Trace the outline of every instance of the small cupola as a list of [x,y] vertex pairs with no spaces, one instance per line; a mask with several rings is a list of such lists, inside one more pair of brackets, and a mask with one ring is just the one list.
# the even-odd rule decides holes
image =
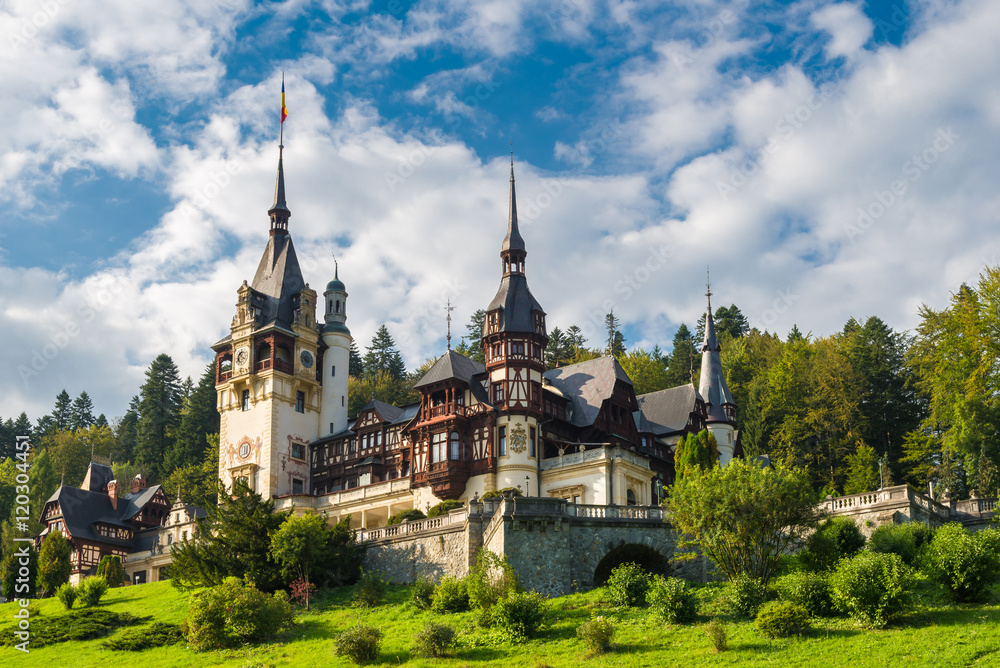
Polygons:
[[339,265],[335,262],[335,278],[328,283],[324,292],[325,310],[325,321],[324,332],[335,331],[349,333],[346,324],[346,302],[348,295],[345,285],[339,278]]

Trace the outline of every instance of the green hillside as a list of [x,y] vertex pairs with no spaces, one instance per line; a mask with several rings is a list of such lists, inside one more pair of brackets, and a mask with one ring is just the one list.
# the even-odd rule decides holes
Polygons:
[[[111,651],[102,647],[102,639],[66,642],[33,649],[27,656],[7,646],[0,649],[0,660],[16,666],[54,668],[69,664],[76,668],[134,665],[146,668],[205,666],[348,666],[353,664],[332,654],[332,635],[360,620],[381,628],[385,634],[379,665],[444,666],[638,666],[795,666],[860,668],[931,666],[936,668],[1000,665],[1000,605],[923,607],[884,631],[861,631],[845,619],[817,620],[808,638],[768,641],[761,637],[750,622],[728,622],[730,651],[715,655],[701,625],[666,627],[652,620],[643,610],[619,611],[603,605],[600,590],[551,600],[549,624],[538,639],[515,646],[492,647],[474,626],[472,613],[444,615],[415,610],[405,605],[408,587],[392,587],[385,605],[363,612],[349,606],[349,589],[320,597],[312,613],[300,613],[296,628],[273,643],[230,651],[197,653],[183,643],[136,652]],[[154,621],[181,624],[185,616],[190,595],[173,589],[167,582],[110,590],[100,608],[136,616],[140,625]],[[451,658],[442,660],[411,658],[409,649],[414,633],[430,619],[451,624],[462,633],[462,645]],[[574,632],[577,626],[597,613],[617,620],[616,652],[588,659]],[[55,599],[38,602],[35,628],[44,621],[64,623],[68,614]],[[0,638],[6,645],[13,630],[14,605],[0,605]],[[699,587],[702,609],[711,609],[720,591],[718,584]]]

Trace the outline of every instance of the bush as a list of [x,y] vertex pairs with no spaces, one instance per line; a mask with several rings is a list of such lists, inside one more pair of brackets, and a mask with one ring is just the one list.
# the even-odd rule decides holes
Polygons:
[[[499,556],[485,549],[481,549],[477,555],[475,567],[471,569],[467,578],[467,588],[470,607],[487,613],[497,601],[517,590],[517,580],[513,569],[504,557]],[[480,620],[488,624],[489,620],[488,614],[484,614]]]
[[125,584],[125,572],[120,557],[111,555],[106,555],[101,558],[97,568],[96,577],[103,577],[110,588],[122,586]]
[[723,624],[717,619],[713,619],[705,628],[706,633],[713,644],[714,649],[716,653],[720,653],[728,649],[726,629]]
[[90,607],[97,606],[108,588],[107,582],[103,577],[95,576],[84,578],[77,589],[79,600],[84,607]]
[[825,520],[809,538],[801,555],[802,560],[806,567],[814,571],[824,571],[834,569],[841,558],[851,556],[860,551],[865,545],[865,538],[851,518],[842,517]]
[[641,607],[646,605],[646,596],[650,585],[649,576],[639,565],[632,563],[626,563],[618,566],[613,570],[605,586],[605,598],[613,605],[620,607]]
[[598,616],[580,625],[577,629],[577,637],[583,642],[591,656],[609,651],[613,648],[611,641],[616,629],[613,621],[602,616]]
[[378,572],[370,571],[363,571],[361,577],[355,586],[352,598],[354,604],[363,607],[374,607],[380,604],[384,597],[387,587],[386,581],[382,579]]
[[77,588],[68,582],[60,586],[56,591],[56,597],[63,603],[64,607],[68,610],[72,609],[75,602],[78,596]]
[[398,524],[405,520],[410,521],[425,519],[426,517],[424,513],[418,509],[407,509],[396,513],[387,520],[387,525],[393,525]]
[[731,611],[736,617],[751,619],[755,618],[760,608],[767,600],[767,588],[761,580],[744,575],[737,577],[729,583],[729,590],[728,597]]
[[444,576],[439,584],[434,588],[432,610],[441,613],[453,613],[466,611],[470,609],[468,589],[466,580]]
[[956,601],[961,602],[981,600],[1000,578],[1000,556],[997,552],[996,530],[987,530],[972,534],[958,524],[948,524],[937,530],[927,550],[926,559],[926,570],[931,577],[949,590]]
[[347,657],[356,664],[360,664],[370,661],[375,661],[378,657],[382,634],[379,629],[361,624],[357,624],[341,633],[334,640],[334,651],[336,655]]
[[412,586],[408,600],[410,604],[419,609],[424,610],[430,609],[432,605],[435,591],[435,586],[433,582],[423,578],[418,578]]
[[889,524],[878,527],[873,533],[868,542],[868,549],[873,552],[898,554],[907,565],[915,566],[922,551],[931,540],[933,536],[933,530],[926,525],[918,522],[910,522],[902,524]]
[[518,497],[522,496],[522,492],[520,488],[516,487],[508,487],[501,489],[488,491],[483,494],[481,498],[483,499],[502,498],[505,492],[510,492],[514,497]]
[[457,500],[445,500],[431,507],[426,514],[427,518],[431,518],[447,514],[452,510],[465,507],[464,502]]
[[118,632],[103,642],[102,646],[108,649],[119,651],[140,651],[151,648],[174,644],[182,640],[184,636],[181,626],[157,622],[148,626],[123,629]]
[[294,614],[286,592],[281,591],[271,596],[234,577],[228,577],[219,585],[207,589],[195,595],[187,616],[188,640],[195,650],[205,650],[232,647],[248,643],[270,640],[281,631],[291,626]]
[[848,559],[842,560],[830,579],[832,599],[835,607],[867,627],[881,628],[905,608],[912,581],[911,569],[905,565],[899,555],[864,551]]
[[800,635],[809,629],[809,613],[806,608],[798,604],[787,601],[773,601],[764,605],[760,610],[755,621],[755,626],[766,637],[772,639],[788,637],[794,635]]
[[781,577],[774,581],[774,586],[782,600],[801,605],[813,616],[825,616],[830,615],[833,609],[829,580],[827,574],[798,571]]
[[534,637],[542,626],[546,611],[546,602],[544,597],[536,592],[524,592],[512,591],[503,598],[495,602],[490,611],[490,615],[494,629],[494,636],[498,639],[509,642],[518,642]]
[[696,614],[696,601],[694,593],[685,581],[675,577],[667,578],[657,575],[652,578],[646,599],[653,613],[665,623],[688,623],[694,621]]
[[61,531],[55,531],[48,534],[44,539],[38,556],[37,571],[37,587],[47,596],[51,596],[64,584],[68,582],[71,572],[72,547]]
[[412,651],[415,655],[432,658],[443,657],[454,644],[455,638],[455,630],[449,626],[432,622],[428,622],[414,638],[414,643]]

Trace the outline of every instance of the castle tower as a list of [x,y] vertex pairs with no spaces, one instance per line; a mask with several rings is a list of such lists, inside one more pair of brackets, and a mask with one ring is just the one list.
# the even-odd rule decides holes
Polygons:
[[218,406],[221,418],[220,433],[219,477],[228,488],[237,477],[245,480],[252,489],[267,498],[290,493],[309,493],[308,445],[319,433],[321,382],[316,366],[320,343],[320,329],[315,319],[316,293],[304,282],[288,229],[290,213],[285,200],[282,147],[280,147],[274,201],[268,212],[270,223],[269,238],[252,283],[238,288],[237,314],[232,320],[230,334],[212,347],[216,354]]
[[348,295],[344,283],[339,280],[339,267],[335,266],[335,278],[328,283],[324,293],[325,305],[325,324],[322,329],[322,339],[327,347],[324,353],[322,374],[323,386],[320,422],[320,435],[335,434],[345,430],[348,423],[347,400],[350,357],[350,350],[353,338],[346,324],[346,301]]
[[707,406],[706,428],[715,436],[718,446],[720,466],[724,466],[732,459],[736,442],[736,406],[725,379],[722,368],[720,355],[721,347],[716,336],[710,298],[712,293],[709,285],[706,295],[708,300],[702,356],[701,372],[699,386],[699,392]]
[[538,422],[542,414],[541,395],[542,375],[545,370],[544,353],[548,340],[545,323],[545,313],[529,290],[525,276],[526,247],[518,228],[513,163],[511,167],[508,229],[500,252],[502,275],[500,288],[487,309],[481,345],[485,355],[489,400],[498,411],[493,442],[493,453],[496,460],[496,488],[525,486],[526,475],[530,480],[525,494],[537,495],[537,459],[539,455]]

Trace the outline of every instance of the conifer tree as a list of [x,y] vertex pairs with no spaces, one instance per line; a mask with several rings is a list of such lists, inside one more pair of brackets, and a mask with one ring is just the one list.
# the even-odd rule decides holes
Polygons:
[[47,535],[42,543],[38,559],[37,587],[48,596],[53,595],[57,588],[68,581],[71,573],[71,567],[72,547],[61,531],[56,531]]
[[674,387],[691,383],[691,376],[690,371],[695,353],[695,348],[691,333],[685,324],[681,323],[673,339],[673,348],[667,364],[667,387]]
[[72,431],[79,429],[86,429],[93,425],[95,421],[93,414],[93,403],[86,391],[82,391],[76,400],[74,400],[69,412],[68,429]]
[[207,438],[209,434],[218,433],[220,424],[220,416],[218,412],[215,385],[215,366],[213,362],[208,364],[198,383],[184,401],[184,405],[176,437],[166,457],[164,476],[175,469],[186,466],[199,463],[203,460],[208,446]]
[[614,314],[612,309],[605,317],[605,325],[608,333],[605,354],[618,358],[625,353],[625,338],[620,329],[621,324],[618,318]]
[[395,343],[385,324],[379,328],[366,352],[363,362],[364,371],[366,375],[376,374],[380,371],[385,371],[396,381],[403,381],[406,375],[405,366],[401,354],[396,347]]
[[113,459],[123,461],[133,461],[137,437],[137,428],[139,417],[139,397],[134,395],[130,401],[128,411],[116,423],[114,427],[116,450]]
[[161,353],[151,364],[146,373],[146,380],[140,390],[139,413],[135,454],[135,461],[147,467],[156,480],[160,480],[165,472],[164,461],[174,442],[176,430],[180,423],[181,392],[179,374],[176,366],[168,354]]
[[357,377],[361,377],[364,372],[362,357],[355,341],[352,339],[349,351],[349,376]]

